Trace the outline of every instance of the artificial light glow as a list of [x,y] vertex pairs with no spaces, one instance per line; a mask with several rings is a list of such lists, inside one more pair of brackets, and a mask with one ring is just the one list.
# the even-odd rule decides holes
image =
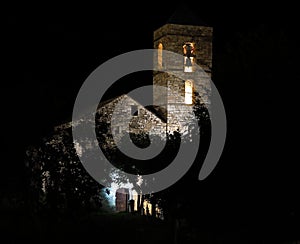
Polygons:
[[143,202],[143,208],[146,215],[152,215],[152,203],[151,205],[150,201],[146,200]]
[[184,68],[184,72],[193,72],[192,67],[193,66],[185,66]]
[[162,64],[162,55],[163,47],[162,43],[159,43],[158,48],[158,68],[161,69],[162,69],[163,65]]
[[193,91],[193,85],[192,81],[187,80],[185,83],[185,104],[192,104],[193,102],[193,95],[192,97]]
[[[187,55],[188,53],[190,50],[191,55],[194,51],[194,44],[190,42],[187,42],[187,43],[183,45],[183,49],[184,55]],[[186,49],[189,47],[189,51]]]

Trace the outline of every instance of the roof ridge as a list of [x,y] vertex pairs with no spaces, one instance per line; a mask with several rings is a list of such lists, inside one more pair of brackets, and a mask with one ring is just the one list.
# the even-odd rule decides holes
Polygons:
[[192,25],[201,26],[208,26],[208,24],[203,21],[199,18],[199,16],[195,11],[195,10],[191,8],[185,3],[181,3],[175,10],[174,12],[167,21],[167,23],[172,24]]

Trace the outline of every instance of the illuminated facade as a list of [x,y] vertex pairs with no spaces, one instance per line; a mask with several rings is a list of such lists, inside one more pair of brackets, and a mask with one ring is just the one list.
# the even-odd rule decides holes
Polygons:
[[[137,101],[125,94],[99,104],[96,121],[109,127],[113,124],[113,128],[101,132],[105,142],[101,145],[103,150],[112,146],[114,142],[122,138],[125,132],[136,134],[153,134],[161,137],[165,137],[166,133],[172,133],[176,130],[185,136],[189,131],[189,117],[193,113],[191,109],[195,103],[195,96],[201,97],[201,101],[208,107],[210,106],[209,96],[210,90],[210,77],[212,65],[212,28],[201,24],[189,23],[181,24],[173,18],[166,24],[154,31],[153,47],[158,50],[157,60],[158,70],[153,72],[153,81],[154,87],[153,94],[153,105],[144,107]],[[152,206],[151,202],[144,200],[141,194],[138,194],[128,186],[119,186],[112,189],[115,199],[114,203],[117,211],[141,211],[142,213],[151,215],[153,211],[157,214],[163,215],[157,206]],[[164,55],[163,49],[182,55],[182,60],[169,60]],[[199,65],[206,74],[196,79],[194,75]],[[186,79],[182,80],[175,75],[170,75],[166,70],[171,71],[175,74],[184,72]],[[67,123],[56,127],[56,130],[63,130],[71,127],[71,123]],[[166,87],[165,91],[156,90],[155,86],[161,86]],[[133,205],[129,208],[129,200],[133,200]],[[131,118],[129,126],[126,118]],[[122,101],[122,106],[116,106]],[[117,191],[118,187],[122,189]],[[197,96],[194,91],[198,92]]]
[[[204,86],[208,84],[207,77],[210,77],[212,64],[212,27],[191,24],[187,25],[168,23],[154,31],[154,48],[158,50],[157,59],[157,65],[159,71],[155,71],[153,77],[153,85],[168,87],[167,93],[163,93],[154,87],[153,94],[153,99],[154,107],[150,110],[146,109],[138,105],[139,111],[141,111],[141,117],[146,118],[143,114],[150,113],[154,116],[148,116],[147,120],[141,119],[140,127],[136,131],[136,133],[142,132],[151,133],[162,135],[165,130],[168,132],[178,131],[184,134],[187,127],[183,126],[189,118],[180,116],[183,105],[187,107],[193,106],[195,102],[195,86],[200,87],[199,92],[203,103],[205,103],[208,107],[210,103],[207,94],[209,88]],[[160,209],[152,206],[150,202],[145,200],[142,204],[142,198],[133,192],[132,197],[134,201],[134,211],[140,211],[146,215],[152,215],[152,210],[155,209],[156,215],[162,214]],[[167,57],[163,57],[163,50],[166,50],[181,54],[183,57],[182,63],[173,63],[170,60],[164,61]],[[202,68],[208,76],[198,80],[194,80],[193,72],[195,72],[196,63]],[[163,71],[166,70],[172,70],[174,73],[179,72],[185,72],[190,78],[186,80],[182,80]],[[151,122],[150,131],[146,125]],[[135,120],[140,116],[136,113]],[[130,116],[129,111],[126,116]],[[130,103],[134,103],[133,99]],[[118,117],[122,117],[121,113]]]
[[[178,20],[173,20],[154,31],[154,38],[153,42],[154,48],[159,50],[157,63],[159,68],[157,72],[154,72],[153,79],[153,84],[157,86],[162,86],[168,89],[164,91],[159,91],[157,87],[153,87],[153,101],[156,106],[163,108],[166,112],[167,130],[170,132],[178,130],[184,134],[186,129],[185,122],[190,119],[179,115],[185,107],[181,105],[186,105],[186,111],[190,111],[189,107],[195,105],[195,89],[203,102],[208,108],[210,104],[208,95],[210,91],[209,83],[208,79],[210,78],[212,65],[212,28],[204,25],[198,25],[194,23],[186,24],[180,24]],[[159,53],[161,49],[181,54],[183,58],[181,62],[170,60]],[[199,77],[199,79],[195,79],[195,72],[198,65],[205,71],[206,77]],[[170,71],[175,74],[184,72],[185,76],[188,80],[182,80],[175,76],[163,71],[165,70]]]
[[[68,148],[74,149],[75,145],[78,154],[84,150],[88,150],[100,144],[102,150],[111,149],[116,141],[122,138],[125,132],[139,135],[143,133],[147,135],[152,134],[160,136],[161,138],[166,137],[166,132],[170,133],[178,131],[186,136],[185,132],[189,130],[189,126],[182,126],[190,122],[189,115],[186,111],[190,112],[195,104],[195,97],[199,96],[204,104],[209,106],[210,102],[208,96],[210,85],[209,76],[211,72],[212,62],[212,28],[207,26],[186,21],[189,15],[184,15],[184,25],[173,18],[166,24],[154,31],[154,38],[153,42],[154,48],[158,50],[157,60],[158,71],[153,72],[153,85],[162,86],[168,88],[166,93],[154,89],[153,94],[153,105],[144,107],[137,101],[126,94],[120,96],[103,102],[99,104],[95,120],[90,120],[84,116],[78,121],[73,121],[55,126],[53,134],[53,139],[47,141],[46,145],[50,145],[65,156]],[[129,211],[129,203],[134,204],[130,206],[130,211],[139,211],[146,215],[155,215],[160,218],[164,215],[159,208],[148,200],[144,199],[142,193],[137,194],[134,190],[131,182],[119,186],[117,181],[111,184],[109,204],[117,211]],[[87,140],[86,148],[79,147],[77,144],[73,145],[73,137],[71,139],[72,123],[78,123],[78,126],[89,124],[95,125],[95,121],[103,127],[96,134],[104,140],[93,143]],[[43,169],[37,150],[32,150],[29,154],[36,158],[36,164],[40,166],[40,174],[41,178],[32,178],[32,185],[38,186],[41,182],[41,189],[36,188],[40,194],[47,194],[47,188],[52,184],[51,177],[51,172]],[[169,60],[164,55],[164,49],[182,55],[182,59],[178,60]],[[201,67],[207,75],[197,79],[192,75],[196,73],[197,64]],[[172,76],[165,71],[170,69],[174,74],[185,72],[187,79],[181,80],[176,76]],[[72,145],[64,145],[68,140]],[[120,101],[123,106],[116,106]],[[182,108],[187,110],[182,113]],[[73,155],[73,150],[68,154]],[[79,188],[74,188],[75,193]],[[130,118],[129,126],[127,118]],[[114,113],[116,121],[113,120]],[[198,95],[194,94],[197,90]]]

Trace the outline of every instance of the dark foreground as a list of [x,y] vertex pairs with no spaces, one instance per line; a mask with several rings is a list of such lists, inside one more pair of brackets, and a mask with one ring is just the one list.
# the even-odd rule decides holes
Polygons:
[[1,238],[0,243],[86,243],[91,242],[95,243],[150,244],[157,244],[162,243],[166,244],[213,243],[264,243],[299,244],[300,241],[285,233],[284,238],[280,238],[279,230],[262,225],[258,222],[247,226],[236,224],[233,228],[229,220],[227,225],[222,225],[222,229],[217,222],[206,225],[200,219],[195,223],[188,223],[183,219],[180,220],[164,221],[145,216],[140,216],[127,213],[101,213],[83,214],[81,213],[69,215],[46,214],[42,215],[30,215],[20,210],[14,210],[10,209],[5,211],[1,210],[0,227]]
[[19,212],[10,213],[6,212],[1,214],[0,227],[1,239],[0,243],[84,243],[91,241],[101,243],[139,243],[143,244],[152,243],[172,243],[172,230],[169,224],[163,221],[145,216],[139,216],[126,213],[104,214],[106,213],[95,213],[79,217],[74,215],[70,216],[24,216]]

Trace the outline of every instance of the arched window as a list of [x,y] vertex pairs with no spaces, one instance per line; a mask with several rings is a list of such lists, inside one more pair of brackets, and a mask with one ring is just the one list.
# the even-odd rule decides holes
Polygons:
[[193,72],[194,58],[195,58],[194,49],[194,44],[190,42],[186,42],[183,46],[184,62],[184,72]]
[[186,80],[185,83],[185,104],[191,104],[189,105],[193,104],[193,84],[192,80]]
[[163,67],[163,61],[162,63],[163,57],[162,57],[163,55],[163,44],[161,43],[159,43],[158,48],[158,69],[162,69]]

